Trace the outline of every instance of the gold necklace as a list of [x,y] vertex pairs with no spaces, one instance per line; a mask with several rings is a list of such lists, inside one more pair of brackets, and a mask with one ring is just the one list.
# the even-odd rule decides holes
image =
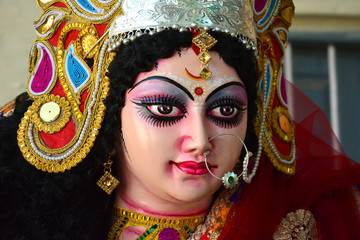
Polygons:
[[146,231],[137,239],[140,240],[147,239],[145,240],[157,239],[161,240],[168,239],[180,240],[184,240],[190,237],[195,230],[196,227],[204,222],[205,216],[178,218],[168,218],[156,217],[140,214],[133,211],[124,209],[114,205],[114,214],[119,218],[117,222],[112,226],[108,235],[108,240],[116,240],[120,235],[123,230],[128,227],[132,226],[147,227]]

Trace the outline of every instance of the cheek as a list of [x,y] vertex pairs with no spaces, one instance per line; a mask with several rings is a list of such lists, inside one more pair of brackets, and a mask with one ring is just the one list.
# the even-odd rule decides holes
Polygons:
[[169,132],[169,128],[161,127],[156,127],[151,124],[141,117],[139,110],[130,103],[124,107],[121,114],[122,130],[126,148],[130,155],[132,161],[136,161],[138,159],[147,159],[152,158],[156,159],[161,156],[167,156],[167,152],[171,152],[174,145],[174,140],[176,131],[174,131],[174,127],[171,127]]
[[[234,166],[243,148],[243,143],[235,137],[230,135],[216,136],[219,135],[228,133],[237,135],[245,143],[245,139],[247,127],[247,113],[245,113],[243,118],[241,122],[238,126],[231,128],[223,128],[216,125],[212,123],[210,125],[214,134],[210,137],[218,136],[211,142],[213,149],[218,157],[223,160],[222,166],[230,168]],[[223,162],[226,161],[226,163]]]

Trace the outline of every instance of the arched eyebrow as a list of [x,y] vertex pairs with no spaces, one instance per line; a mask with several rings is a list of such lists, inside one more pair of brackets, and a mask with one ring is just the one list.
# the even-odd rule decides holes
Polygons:
[[147,78],[146,78],[135,84],[128,92],[129,93],[136,87],[144,82],[151,80],[158,80],[162,81],[167,82],[174,85],[181,90],[193,101],[194,101],[194,98],[190,92],[183,86],[177,82],[169,78],[161,76],[152,76]]
[[236,83],[234,80],[233,82],[229,82],[223,85],[222,85],[210,93],[205,100],[206,103],[213,95],[214,95],[221,90],[227,87],[232,85],[236,85],[241,87],[245,89],[246,91],[246,89],[243,83],[241,82],[236,81]]

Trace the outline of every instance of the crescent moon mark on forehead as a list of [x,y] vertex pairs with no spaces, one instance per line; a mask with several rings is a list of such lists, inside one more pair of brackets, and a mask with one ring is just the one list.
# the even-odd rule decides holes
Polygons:
[[191,80],[200,81],[204,79],[200,76],[196,76],[190,73],[187,69],[188,68],[185,68],[185,72],[189,78],[193,79]]

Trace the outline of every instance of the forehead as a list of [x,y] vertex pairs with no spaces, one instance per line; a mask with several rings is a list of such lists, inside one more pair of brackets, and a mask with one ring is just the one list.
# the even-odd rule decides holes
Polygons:
[[241,79],[238,76],[235,69],[224,62],[218,53],[213,51],[208,52],[212,58],[209,63],[209,69],[212,73],[210,77],[206,80],[199,77],[202,67],[197,55],[195,53],[191,48],[182,48],[181,53],[175,52],[172,57],[158,60],[157,68],[152,69],[150,72],[140,73],[136,79],[135,84],[146,78],[153,76],[161,76],[169,78],[177,82],[190,91],[194,92],[196,94],[193,90],[200,86],[205,89],[208,93],[220,86],[229,82],[238,82],[242,83]]

